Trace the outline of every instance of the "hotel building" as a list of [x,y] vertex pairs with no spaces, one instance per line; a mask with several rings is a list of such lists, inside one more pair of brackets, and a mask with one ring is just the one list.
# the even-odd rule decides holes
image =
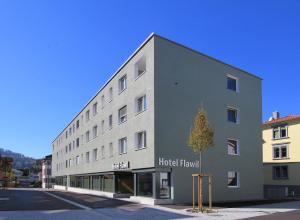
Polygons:
[[[56,180],[55,188],[78,192],[115,197],[128,197],[132,200],[151,204],[192,202],[192,173],[199,172],[199,157],[187,145],[187,138],[198,109],[203,106],[207,112],[209,120],[215,132],[215,146],[203,154],[203,171],[213,175],[213,200],[218,202],[261,199],[263,195],[263,180],[261,142],[261,79],[251,74],[155,34],[151,34],[113,75],[60,133],[53,142],[52,172]],[[207,199],[207,188],[205,183],[204,195]]]
[[299,137],[300,129],[300,115],[289,115],[284,117],[280,117],[279,112],[274,112],[270,120],[263,124],[263,152],[264,174],[264,193],[266,198],[280,198],[298,196],[300,195],[300,178],[299,174],[300,168],[300,135]]

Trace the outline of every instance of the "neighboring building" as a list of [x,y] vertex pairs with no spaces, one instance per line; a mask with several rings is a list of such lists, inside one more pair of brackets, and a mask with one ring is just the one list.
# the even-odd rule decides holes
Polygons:
[[[261,141],[261,79],[253,75],[157,35],[153,33],[117,71],[112,77],[83,108],[57,137],[53,142],[52,169],[56,182],[55,188],[66,189],[71,191],[118,197],[130,196],[132,200],[148,203],[171,203],[192,202],[192,173],[199,172],[199,157],[187,145],[187,138],[197,112],[202,105],[208,113],[208,118],[215,131],[215,146],[203,154],[204,172],[213,174],[213,201],[220,201],[254,200],[263,198],[263,179]],[[204,195],[207,199],[207,189],[205,184]]]
[[4,186],[5,187],[9,186],[13,186],[14,183],[12,182],[14,181],[13,176],[12,168],[13,158],[9,157],[4,157],[0,155],[0,187]]
[[52,155],[48,155],[42,160],[42,164],[41,177],[39,176],[39,180],[41,178],[42,184],[42,188],[52,188],[52,186],[55,182],[53,177],[52,176]]
[[300,177],[299,173],[300,169],[300,119],[300,115],[289,115],[284,117],[280,117],[279,112],[274,112],[269,121],[263,124],[263,152],[264,174],[264,193],[266,198],[280,198],[290,196],[300,196]]

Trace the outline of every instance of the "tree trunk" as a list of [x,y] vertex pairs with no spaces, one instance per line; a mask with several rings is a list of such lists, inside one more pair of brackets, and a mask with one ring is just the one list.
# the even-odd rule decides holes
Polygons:
[[200,174],[202,174],[202,152],[200,152],[199,155],[199,166]]

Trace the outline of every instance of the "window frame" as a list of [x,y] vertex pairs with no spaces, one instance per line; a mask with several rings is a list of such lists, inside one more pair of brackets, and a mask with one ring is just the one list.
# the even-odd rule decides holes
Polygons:
[[[127,74],[125,74],[119,78],[118,82],[119,94],[120,94],[127,89]],[[124,87],[124,88],[121,87],[125,86]],[[123,82],[124,79],[124,84]]]
[[[226,79],[227,84],[226,86],[227,90],[228,90],[238,93],[240,92],[239,78],[230,74],[227,74]],[[236,84],[236,89],[234,90],[230,88],[229,88],[228,84],[228,80],[229,78],[235,80]]]
[[[278,144],[272,145],[272,159],[275,160],[282,160],[289,159],[289,145],[288,143],[284,143],[282,144]],[[286,148],[286,157],[282,157],[282,148]],[[279,149],[279,157],[275,157],[275,149]]]
[[[142,57],[135,63],[134,68],[135,75],[134,73],[135,80],[137,80],[139,78],[147,72],[147,61],[146,57]],[[143,65],[144,65],[145,68],[144,69],[141,73],[139,73],[139,69],[142,69],[138,67],[142,66]]]
[[108,125],[110,131],[113,127],[113,116],[111,113],[108,118]]
[[[119,108],[118,113],[118,118],[119,124],[125,123],[127,120],[127,116],[128,112],[127,109],[127,105],[122,106],[124,107]],[[120,110],[124,108],[126,108],[126,113],[125,114],[121,116],[120,114]],[[125,118],[123,121],[120,119],[124,117]]]
[[[236,124],[240,124],[240,116],[239,109],[236,107],[231,106],[227,106],[227,112],[226,110],[227,114],[227,122],[233,123]],[[229,112],[230,110],[234,110],[236,112],[236,116],[234,117],[236,117],[236,121],[234,122],[235,121],[230,121],[229,118]]]
[[94,148],[92,152],[92,159],[93,161],[97,161],[98,159],[98,149],[96,148]]
[[94,139],[98,137],[98,125],[94,125],[92,129],[92,138]]
[[[135,106],[136,114],[139,114],[145,111],[146,111],[148,106],[147,105],[147,101],[146,94],[145,94],[141,96],[140,96],[135,99],[135,103],[136,107]],[[141,105],[142,107],[140,111],[139,109],[139,100],[142,99],[142,103]]]
[[[127,154],[127,148],[128,146],[127,137],[122,137],[124,138],[120,138],[118,142],[119,144],[119,155]],[[125,141],[125,146],[123,146],[121,145],[123,140]],[[123,152],[122,150],[123,148]]]
[[[273,180],[288,180],[289,178],[289,169],[288,165],[275,165],[277,166],[272,166],[272,174]],[[282,176],[282,169],[284,168],[288,169],[286,171],[287,174],[286,177]],[[280,176],[279,177],[277,176],[276,175],[275,169],[278,168],[279,168],[279,172]]]
[[[231,156],[240,156],[240,143],[238,139],[232,138],[228,138],[226,139],[227,147],[227,154]],[[229,141],[235,141],[236,143],[236,153],[232,154],[229,152],[228,146],[229,142],[228,144]]]
[[[240,173],[237,171],[230,170],[232,171],[228,171],[227,174],[227,187],[230,188],[240,188]],[[228,183],[229,178],[229,174],[230,172],[234,172],[236,175],[236,180],[237,178],[236,183],[236,185],[232,186],[231,187]]]
[[[272,128],[272,140],[276,140],[288,138],[289,137],[288,134],[288,125],[286,124],[282,125],[280,125],[274,126]],[[275,137],[274,132],[276,130],[278,129],[279,135],[279,137],[277,138]],[[282,134],[283,127],[286,131],[286,136],[283,137]]]
[[93,105],[92,109],[93,113],[93,116],[97,115],[98,111],[98,104],[96,101]]
[[90,121],[90,110],[87,110],[85,113],[85,120],[86,122]]
[[[135,146],[136,150],[141,150],[147,148],[147,137],[146,130],[141,130],[143,131],[139,131],[135,133]],[[143,146],[141,147],[139,147],[139,134],[143,134],[142,135]]]

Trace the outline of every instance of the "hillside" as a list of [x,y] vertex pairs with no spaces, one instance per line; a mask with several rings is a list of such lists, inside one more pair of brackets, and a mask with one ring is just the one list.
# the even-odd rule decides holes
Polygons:
[[40,161],[36,159],[29,157],[25,156],[22,154],[18,153],[8,150],[1,148],[0,149],[0,155],[5,156],[7,156],[13,158],[13,168],[16,169],[22,169],[27,168],[32,169],[32,167],[36,167],[37,163],[38,165]]

